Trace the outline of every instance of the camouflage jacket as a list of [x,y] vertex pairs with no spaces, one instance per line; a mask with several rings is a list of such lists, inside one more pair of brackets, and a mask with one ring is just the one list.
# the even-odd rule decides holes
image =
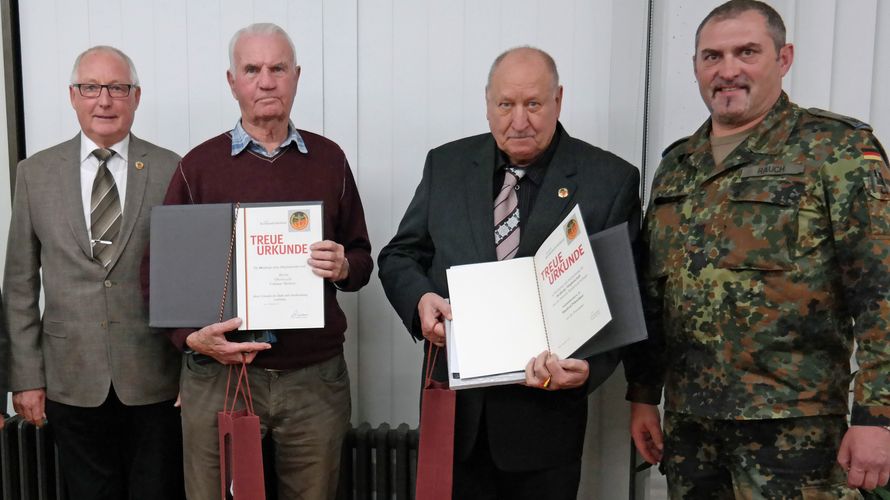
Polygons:
[[715,166],[709,141],[710,121],[706,122],[695,134],[666,153],[655,177],[642,235],[646,250],[641,281],[651,340],[631,347],[625,359],[629,400],[657,404],[664,386],[666,410],[722,419],[760,419],[847,413],[851,373],[849,361],[855,338],[858,345],[852,422],[865,425],[890,425],[890,174],[881,147],[866,124],[818,110],[798,108],[784,93],[768,115],[719,167]]

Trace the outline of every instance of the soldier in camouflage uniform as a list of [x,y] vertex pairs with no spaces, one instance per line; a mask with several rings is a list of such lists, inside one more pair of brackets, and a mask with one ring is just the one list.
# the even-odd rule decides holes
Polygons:
[[[625,361],[632,412],[631,431],[639,451],[650,463],[661,461],[672,498],[860,498],[856,487],[872,488],[887,483],[890,470],[890,393],[890,175],[886,157],[867,124],[823,111],[798,107],[781,91],[781,80],[793,61],[793,45],[786,44],[783,21],[771,7],[751,0],[734,0],[715,9],[699,26],[694,59],[696,76],[711,118],[692,136],[669,147],[655,176],[643,234],[647,252],[642,279],[651,339],[630,349]],[[847,430],[848,393],[854,338],[858,344],[852,426]],[[657,409],[663,387],[665,394],[664,439]]]

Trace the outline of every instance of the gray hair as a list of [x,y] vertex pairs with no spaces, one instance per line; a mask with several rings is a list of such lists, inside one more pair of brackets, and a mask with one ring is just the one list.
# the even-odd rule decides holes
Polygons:
[[276,24],[272,23],[254,23],[243,28],[237,31],[232,37],[229,44],[229,59],[230,65],[229,70],[234,78],[236,75],[236,71],[234,57],[235,44],[245,35],[280,35],[287,41],[292,53],[294,66],[296,66],[297,60],[295,47],[293,41],[285,30]]
[[554,91],[559,85],[559,76],[555,60],[544,50],[531,46],[526,45],[511,48],[500,54],[494,61],[491,66],[489,71],[485,88],[487,92],[491,85],[493,75],[500,63],[508,56],[515,52],[523,50],[531,50],[542,58],[552,77]]
[[139,87],[139,81],[135,66],[131,58],[119,49],[111,46],[99,45],[90,48],[78,55],[74,62],[69,84],[81,83],[77,81],[79,68],[81,62],[84,57],[90,54],[98,52],[106,52],[115,55],[127,64],[129,69],[131,84]]
[[782,19],[776,10],[764,2],[757,0],[730,0],[715,8],[705,17],[696,30],[695,41],[695,52],[697,52],[701,32],[706,24],[711,21],[721,21],[729,19],[734,19],[747,12],[752,11],[758,12],[765,18],[768,32],[773,41],[777,53],[786,43],[786,28]]

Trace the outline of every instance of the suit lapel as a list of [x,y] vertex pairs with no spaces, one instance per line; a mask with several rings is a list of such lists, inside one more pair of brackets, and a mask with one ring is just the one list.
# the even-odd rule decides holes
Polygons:
[[81,166],[80,151],[80,133],[72,139],[63,144],[58,151],[59,181],[61,185],[61,194],[64,211],[75,241],[88,259],[92,259],[92,253],[86,221],[84,215],[84,206],[82,197],[80,173]]
[[[527,220],[520,236],[520,245],[516,256],[528,256],[534,254],[546,238],[553,230],[555,225],[566,213],[572,206],[577,185],[573,177],[577,170],[577,157],[569,151],[568,144],[570,138],[567,133],[563,132],[560,142],[554,155],[550,162],[536,198],[533,211]],[[560,197],[560,193],[565,193],[566,197]]]
[[119,242],[115,247],[115,253],[106,269],[111,270],[117,261],[130,238],[143,205],[150,167],[147,155],[147,149],[144,142],[131,134],[128,154],[126,190],[125,203],[120,231],[118,236]]
[[493,171],[495,163],[495,148],[493,138],[489,138],[479,150],[468,155],[474,160],[466,163],[469,168],[463,177],[467,183],[465,191],[468,213],[468,224],[479,255],[482,262],[496,260],[494,239],[493,204]]

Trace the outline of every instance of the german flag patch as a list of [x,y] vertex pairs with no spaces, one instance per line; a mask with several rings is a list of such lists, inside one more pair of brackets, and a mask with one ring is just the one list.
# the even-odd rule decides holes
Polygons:
[[866,160],[883,161],[883,157],[879,151],[875,149],[862,149],[861,151],[864,159]]

